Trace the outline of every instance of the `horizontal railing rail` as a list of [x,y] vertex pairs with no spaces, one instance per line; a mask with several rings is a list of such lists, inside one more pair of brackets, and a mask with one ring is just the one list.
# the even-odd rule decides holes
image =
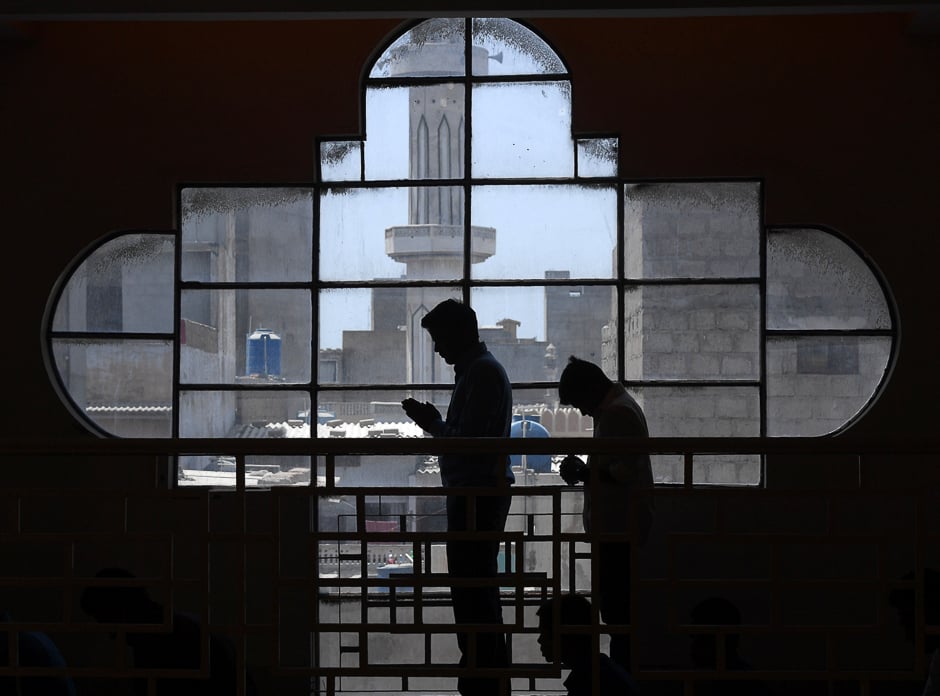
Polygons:
[[777,455],[797,454],[856,455],[899,454],[908,455],[940,453],[940,437],[858,436],[797,438],[785,437],[684,438],[676,437],[623,438],[562,437],[542,438],[283,438],[156,438],[91,438],[27,440],[0,439],[0,456],[23,455],[215,454],[221,452],[232,454],[321,455],[445,454],[471,452],[521,454],[560,454],[567,453],[592,454],[616,451],[632,453],[668,454],[754,454]]

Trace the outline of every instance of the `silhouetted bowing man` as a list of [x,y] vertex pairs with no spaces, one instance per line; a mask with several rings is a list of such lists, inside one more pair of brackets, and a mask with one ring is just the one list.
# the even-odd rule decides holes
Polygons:
[[[592,622],[590,602],[583,596],[572,594],[564,594],[552,598],[542,603],[537,611],[539,622],[539,636],[538,641],[542,655],[549,662],[559,661],[571,671],[564,683],[568,696],[635,696],[639,693],[635,683],[625,668],[612,661],[607,655],[598,655],[598,674],[593,673],[593,639],[589,632],[565,632],[564,627],[581,626],[590,626]],[[557,609],[559,624],[556,628],[554,613]],[[556,635],[559,653],[555,654]]]
[[[430,334],[435,350],[455,371],[455,385],[445,419],[433,404],[409,398],[402,402],[403,409],[417,424],[434,437],[509,437],[512,403],[511,387],[504,369],[479,339],[476,314],[470,307],[454,300],[444,300],[423,317],[421,324]],[[507,488],[514,480],[507,454],[448,455],[439,456],[442,485],[448,488],[483,487],[493,490],[492,495],[464,495],[451,491],[446,497],[447,531],[503,532],[511,501]],[[502,612],[496,576],[500,543],[498,539],[449,540],[446,545],[448,572],[452,578],[483,579],[485,584],[479,587],[451,586],[455,624],[485,624],[502,625]],[[481,667],[506,667],[508,663],[505,635],[498,627],[492,632],[476,632],[476,666]],[[458,678],[458,691],[462,696],[508,694],[508,680],[468,676]],[[462,666],[472,665],[470,641],[475,634],[462,632],[458,628],[457,637]],[[468,513],[471,505],[475,513],[475,528],[469,525]]]
[[[916,646],[916,634],[917,622],[915,592],[914,588],[895,588],[889,593],[889,603],[895,610],[907,640]],[[927,633],[924,637],[924,651],[928,666],[927,678],[922,690],[917,691],[923,696],[940,696],[940,636]],[[923,576],[924,594],[924,625],[933,627],[940,626],[940,572],[932,568],[925,568]],[[913,571],[905,574],[901,579],[907,581],[913,581],[916,577]]]
[[[202,628],[197,618],[182,612],[173,612],[172,629],[168,632],[127,633],[126,641],[133,654],[134,668],[195,670],[200,668],[202,657]],[[91,586],[82,591],[81,602],[83,611],[100,623],[115,624],[164,624],[164,607],[150,598],[145,588],[132,586]],[[207,678],[191,677],[176,677],[156,678],[156,694],[171,696],[232,696],[237,693],[237,670],[234,647],[231,642],[215,634],[209,634],[209,673]],[[105,568],[95,577],[134,579],[134,575],[123,568]],[[147,678],[134,681],[137,693],[148,694]],[[252,696],[256,693],[253,683],[249,678],[245,693]]]
[[[11,623],[13,619],[8,610],[1,610],[0,615],[0,666],[7,666],[9,662],[9,639],[12,635],[17,637],[18,665],[23,668],[66,668],[66,662],[57,646],[46,633],[39,631],[20,631],[6,632],[2,624]],[[76,692],[74,683],[68,675],[60,676],[40,676],[0,677],[0,696],[75,696]]]
[[[586,463],[576,456],[568,455],[561,463],[559,473],[568,486],[584,482],[583,527],[592,537],[598,557],[599,612],[608,626],[630,624],[631,537],[645,545],[652,524],[653,500],[651,494],[636,500],[637,510],[632,510],[631,493],[638,490],[652,490],[653,482],[649,454],[610,454],[590,455]],[[613,382],[596,364],[571,356],[559,381],[559,402],[576,408],[584,415],[593,417],[593,437],[648,437],[648,426],[643,411],[621,384]],[[612,632],[610,643],[610,657],[627,669],[630,665],[630,638],[628,634]],[[633,514],[638,519],[638,529],[630,533]],[[595,519],[601,528],[592,528]],[[606,534],[616,535],[604,540]]]

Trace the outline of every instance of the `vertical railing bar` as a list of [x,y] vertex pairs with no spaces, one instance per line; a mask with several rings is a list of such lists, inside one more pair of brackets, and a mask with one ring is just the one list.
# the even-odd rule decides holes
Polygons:
[[[246,661],[247,621],[248,571],[248,545],[247,536],[249,531],[248,516],[248,495],[245,484],[245,480],[247,460],[246,456],[237,457],[237,464],[242,480],[237,496],[240,541],[238,555],[238,576],[237,593],[238,605],[237,638],[235,642],[236,652],[236,696],[245,696],[247,667]],[[207,634],[205,638],[207,662],[211,659],[209,640]]]
[[239,493],[243,493],[246,486],[246,456],[240,453],[235,456],[236,462],[236,491]]

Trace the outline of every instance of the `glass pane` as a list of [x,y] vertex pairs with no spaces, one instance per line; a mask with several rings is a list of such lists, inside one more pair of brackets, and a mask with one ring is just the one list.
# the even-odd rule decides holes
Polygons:
[[583,139],[577,141],[577,161],[579,177],[609,177],[617,175],[619,158],[619,138],[598,138],[596,139]]
[[[557,387],[548,387],[544,389],[513,389],[513,420],[510,433],[512,438],[590,437],[591,417],[582,416],[577,410],[559,405]],[[518,485],[564,485],[557,475],[558,464],[565,454],[560,452],[555,454],[535,455],[511,454],[511,461]]]
[[704,182],[700,183],[663,183],[626,185],[625,190],[625,272],[629,278],[677,278],[756,277],[759,273],[760,217],[760,184],[756,182]]
[[647,386],[637,389],[637,398],[646,415],[651,437],[750,437],[759,435],[758,387],[675,387]]
[[890,357],[891,339],[887,337],[846,336],[842,337],[821,336],[817,337],[769,338],[767,344],[767,402],[768,434],[772,436],[815,436],[827,434],[839,429],[857,415],[869,403],[882,380]]
[[[405,397],[412,397],[433,403],[445,414],[450,397],[450,390],[418,391],[397,389],[393,390],[345,391],[340,392],[320,391],[319,396],[317,438],[426,438],[423,430],[404,414],[400,403]],[[335,461],[335,484],[342,487],[371,486],[438,488],[441,484],[436,455],[405,454],[385,456],[338,456]],[[398,515],[408,514],[407,524],[427,531],[444,531],[444,518],[432,516],[443,507],[443,501],[435,492],[429,495],[401,496],[384,496],[366,505],[367,522],[398,523]],[[332,499],[321,499],[320,516],[327,524],[320,529],[336,529],[339,514],[349,516],[345,522],[338,522],[355,528],[355,498],[337,496]],[[326,477],[325,464],[318,462],[318,477]]]
[[366,119],[367,139],[365,143],[366,180],[384,180],[442,178],[454,178],[463,176],[464,162],[464,87],[451,83],[404,87],[368,88],[366,95]]
[[495,229],[495,253],[483,263],[475,257],[474,277],[491,279],[510,278],[517,279],[570,278],[610,278],[614,276],[613,255],[617,237],[617,193],[614,187],[574,185],[531,185],[527,186],[479,186],[473,188],[471,216],[474,225]]
[[608,375],[616,375],[616,332],[609,332],[612,313],[610,289],[600,287],[561,286],[553,287],[474,288],[471,294],[471,303],[477,314],[481,337],[492,353],[503,363],[511,382],[550,381],[557,379],[571,354],[603,366]]
[[380,384],[453,382],[453,370],[433,352],[428,332],[419,325],[423,316],[441,301],[448,298],[460,299],[459,289],[451,288],[389,288],[330,290],[319,293],[319,337],[321,382],[348,384]]
[[496,83],[475,85],[473,95],[472,176],[482,178],[509,177],[572,177],[574,172],[574,149],[571,132],[571,89],[568,81],[531,83]]
[[183,246],[182,275],[183,281],[233,282],[292,281],[306,282],[311,279],[313,219],[312,190],[296,188],[187,188],[181,192]]
[[[757,437],[760,432],[759,391],[757,387],[660,387],[648,386],[637,389],[635,395],[646,415],[651,437]],[[693,461],[693,479],[695,483],[730,484],[753,485],[760,481],[760,456],[756,455],[697,455]],[[659,483],[679,483],[684,481],[684,459],[677,455],[656,455],[652,457],[654,480]]]
[[628,289],[625,294],[625,374],[630,380],[653,379],[711,380],[758,379],[760,372],[759,347],[759,289],[756,285],[704,285],[650,286]]
[[464,31],[465,22],[464,18],[436,18],[422,22],[398,38],[386,49],[373,66],[369,74],[369,78],[436,76],[459,76],[465,74],[465,64]]
[[892,326],[885,294],[872,269],[849,245],[828,232],[812,229],[773,230],[768,233],[767,284],[767,322],[770,329],[886,329]]
[[310,409],[310,395],[303,391],[280,391],[262,390],[236,391],[209,390],[205,391],[180,391],[180,438],[246,438],[250,437],[305,438],[310,436],[310,429],[304,416]]
[[175,235],[128,233],[105,242],[77,267],[65,285],[54,312],[53,331],[81,331],[169,333],[174,330],[173,311],[174,256]]
[[312,325],[310,292],[305,290],[276,290],[216,289],[212,290],[184,290],[181,297],[180,383],[233,383],[262,386],[274,383],[310,381],[310,350]]
[[80,411],[93,423],[110,434],[120,437],[158,438],[172,436],[172,398],[173,346],[170,341],[106,340],[56,340],[52,343],[55,366],[63,387]]
[[321,179],[325,181],[359,181],[362,177],[362,141],[329,141],[320,143],[320,157]]
[[[350,189],[328,189],[321,198],[320,278],[324,280],[451,280],[460,278],[463,271],[463,189],[455,187],[418,187],[414,188]],[[493,232],[485,230],[474,230],[474,248],[481,256],[492,255]]]
[[[252,488],[271,488],[289,486],[310,486],[311,466],[309,457],[265,455],[266,456],[246,456],[246,467],[245,486]],[[182,456],[178,468],[177,484],[181,487],[193,487],[234,488],[236,484],[236,466],[234,457],[222,455],[218,456]]]
[[475,18],[472,25],[474,51],[479,47],[484,49],[489,59],[487,63],[478,63],[475,56],[473,67],[473,75],[513,75],[566,73],[565,69],[560,58],[548,44],[533,32],[517,22],[503,18]]

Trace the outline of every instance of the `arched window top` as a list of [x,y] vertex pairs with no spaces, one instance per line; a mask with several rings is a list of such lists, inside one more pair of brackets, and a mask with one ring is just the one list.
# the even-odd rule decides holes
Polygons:
[[[620,137],[614,134],[572,132],[572,85],[562,60],[536,33],[511,19],[443,18],[413,24],[382,48],[364,83],[365,129],[353,139],[321,138],[316,181],[308,185],[180,186],[177,231],[113,233],[83,252],[58,283],[47,309],[45,358],[56,387],[79,421],[95,433],[125,437],[314,437],[313,423],[365,421],[404,432],[397,404],[406,393],[451,380],[419,322],[427,308],[450,296],[473,304],[486,340],[514,380],[517,413],[540,412],[551,402],[560,360],[572,354],[594,359],[638,396],[653,436],[730,437],[829,435],[849,428],[874,402],[891,371],[898,345],[897,312],[884,277],[852,239],[822,226],[768,226],[763,217],[763,182],[755,179],[638,181],[619,175]],[[706,463],[695,482],[749,484],[760,482],[759,460],[739,455]],[[203,485],[205,471],[229,474],[227,462],[190,459],[179,462],[179,485]],[[656,481],[679,482],[686,474],[682,463],[663,456],[655,465]],[[299,467],[288,457],[277,476]]]
[[[373,64],[368,77],[375,79],[409,77],[462,77],[468,74],[466,60],[467,19],[462,18],[437,18],[424,21],[408,30],[392,42]],[[472,58],[469,72],[470,76],[529,75],[561,75],[567,73],[564,63],[554,50],[536,33],[517,22],[506,18],[475,18],[470,21],[470,54]]]

